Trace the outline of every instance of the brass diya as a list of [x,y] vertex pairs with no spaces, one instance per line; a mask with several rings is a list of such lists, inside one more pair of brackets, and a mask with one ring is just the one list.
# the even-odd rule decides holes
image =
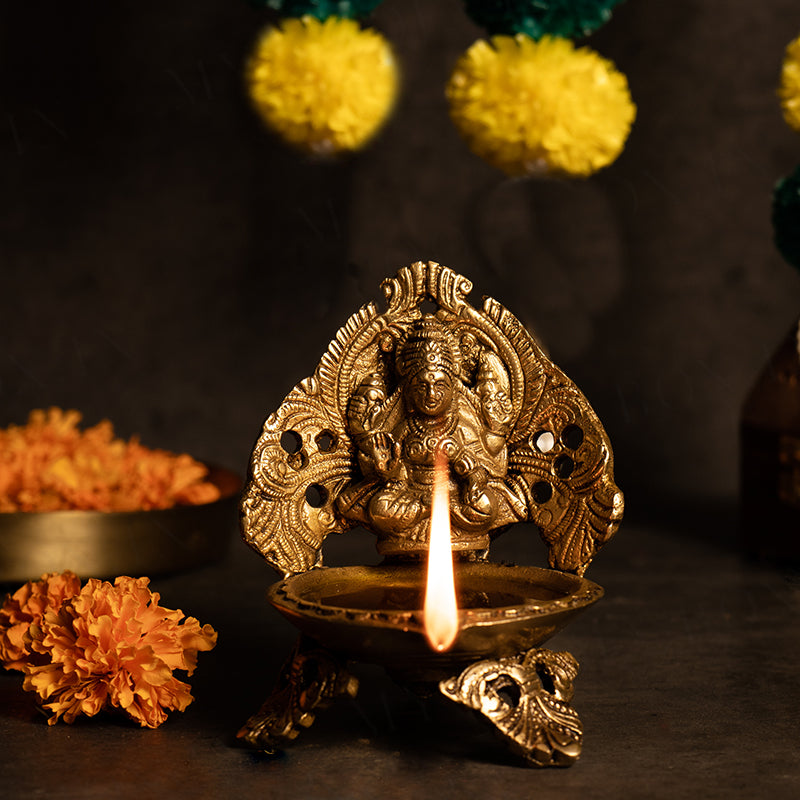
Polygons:
[[539,568],[468,562],[455,564],[456,594],[459,613],[458,634],[453,644],[443,653],[432,649],[426,638],[422,609],[426,575],[418,566],[402,564],[332,568],[304,573],[275,584],[268,593],[271,603],[300,630],[332,651],[345,653],[355,660],[378,664],[401,676],[418,680],[439,680],[454,669],[491,656],[509,657],[542,644],[563,627],[572,617],[603,596],[601,587],[579,576]]
[[[582,576],[596,552],[615,533],[623,513],[623,497],[613,481],[613,455],[603,427],[581,392],[547,357],[518,320],[494,299],[486,298],[480,311],[466,301],[471,282],[440,264],[417,262],[383,283],[386,310],[370,303],[352,316],[338,332],[312,376],[299,384],[267,420],[254,449],[240,513],[244,539],[285,577],[270,589],[269,600],[303,634],[269,699],[238,733],[245,743],[275,753],[313,721],[313,709],[358,689],[346,666],[351,659],[380,664],[399,680],[428,683],[452,700],[480,712],[532,766],[567,765],[579,756],[582,738],[581,722],[570,704],[578,664],[571,655],[541,648],[569,619],[600,598],[603,590]],[[451,645],[432,648],[423,613],[427,560],[434,550],[431,518],[436,470],[442,470],[454,571],[457,629]],[[535,522],[548,549],[550,569],[497,565],[487,560],[491,539],[521,520]],[[321,549],[326,536],[361,525],[376,534],[382,565],[323,568]],[[423,311],[425,301],[435,304],[435,314]]]

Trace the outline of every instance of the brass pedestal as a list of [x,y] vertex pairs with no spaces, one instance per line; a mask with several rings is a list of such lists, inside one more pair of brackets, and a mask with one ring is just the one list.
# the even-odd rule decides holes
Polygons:
[[238,735],[245,743],[267,753],[278,753],[314,722],[315,712],[341,696],[356,697],[358,682],[347,667],[352,660],[378,664],[401,682],[434,688],[449,699],[476,711],[504,737],[508,745],[532,766],[567,766],[579,757],[583,730],[577,714],[569,705],[579,665],[572,655],[539,647],[578,613],[602,597],[602,588],[584,578],[551,570],[483,563],[459,563],[456,570],[460,631],[452,649],[443,653],[432,651],[425,640],[421,613],[422,569],[416,565],[330,568],[303,573],[276,584],[270,590],[270,602],[302,632],[294,652],[284,666],[274,690],[260,710],[248,720]]

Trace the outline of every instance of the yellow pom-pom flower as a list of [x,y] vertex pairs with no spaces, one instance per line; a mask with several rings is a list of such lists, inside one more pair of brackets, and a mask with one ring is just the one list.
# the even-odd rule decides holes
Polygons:
[[363,29],[353,20],[334,17],[321,21],[311,17],[285,19],[279,27],[269,29],[262,34],[247,65],[246,80],[254,107],[265,122],[287,142],[307,152],[324,155],[360,149],[376,133],[391,111],[397,94],[398,74],[394,55],[386,40],[373,30]]
[[613,162],[622,151],[636,112],[630,97],[626,78],[610,62],[587,48],[575,49],[570,41],[562,38],[544,37],[537,42],[523,35],[492,37],[491,44],[480,39],[458,61],[447,87],[451,118],[472,151],[511,176],[532,175],[587,176]]
[[800,36],[791,42],[786,49],[783,64],[779,92],[784,118],[788,125],[793,129],[800,132]]

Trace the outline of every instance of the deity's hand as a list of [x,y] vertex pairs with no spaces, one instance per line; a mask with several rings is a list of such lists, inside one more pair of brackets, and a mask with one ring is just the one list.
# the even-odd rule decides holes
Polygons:
[[350,428],[352,433],[356,434],[368,432],[374,429],[378,415],[382,407],[381,403],[369,401],[366,397],[355,395],[349,401],[347,416]]
[[400,443],[394,440],[393,436],[387,432],[380,432],[374,434],[371,438],[372,457],[375,470],[383,479],[395,479],[399,477],[402,469],[402,463],[400,459],[401,449]]
[[473,507],[478,507],[485,494],[488,484],[488,472],[483,466],[477,466],[468,473],[465,477],[465,481],[464,496],[466,504]]

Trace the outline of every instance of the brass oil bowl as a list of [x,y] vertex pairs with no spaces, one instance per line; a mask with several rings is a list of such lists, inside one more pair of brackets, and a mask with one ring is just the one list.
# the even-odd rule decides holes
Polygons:
[[236,523],[236,510],[241,483],[239,476],[229,470],[208,465],[208,479],[220,489],[221,497],[212,503],[180,506],[165,509],[117,512],[70,510],[0,513],[0,583],[19,583],[38,578],[45,573],[70,569],[81,577],[110,577],[125,574],[134,576],[162,574],[192,569],[218,560],[224,555]]
[[425,571],[417,564],[321,568],[291,577],[270,587],[269,602],[299,629],[326,647],[355,660],[377,664],[411,680],[432,681],[481,659],[508,657],[543,644],[576,615],[602,597],[602,587],[588,580],[568,573],[534,567],[471,562],[457,564],[455,576],[461,629],[452,648],[443,654],[431,650],[424,635],[422,616]]

